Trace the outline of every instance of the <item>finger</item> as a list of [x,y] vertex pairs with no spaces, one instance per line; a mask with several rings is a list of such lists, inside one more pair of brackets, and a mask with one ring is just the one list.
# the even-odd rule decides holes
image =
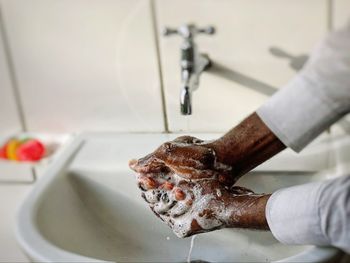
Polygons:
[[198,223],[196,219],[189,219],[189,221],[183,222],[183,220],[181,219],[176,219],[171,227],[173,231],[178,237],[183,238],[188,237],[195,234],[203,232],[205,232],[205,231]]
[[176,139],[172,140],[175,142],[189,144],[193,144],[200,143],[204,142],[204,141],[195,137],[186,135],[185,136],[181,136],[176,138]]
[[143,192],[147,191],[146,187],[145,189],[142,183],[140,182],[138,182],[137,185],[139,189]]
[[174,188],[174,184],[168,181],[165,181],[160,187],[161,189],[168,190],[172,190]]
[[232,186],[230,189],[231,193],[238,195],[254,194],[255,193],[251,190],[247,188],[240,186]]
[[144,191],[154,189],[158,187],[158,182],[154,179],[153,178],[140,175],[138,179],[138,184],[140,189]]
[[137,160],[134,159],[129,161],[129,167],[138,173],[151,173],[164,172],[167,170],[163,162],[155,157],[154,154],[150,154],[146,156]]
[[[178,191],[177,189],[179,189],[183,191],[185,195],[184,202],[189,202],[189,205],[192,205],[192,203],[195,198],[195,196],[193,192],[193,189],[197,184],[193,182],[183,181],[179,181],[181,182],[178,182],[177,186],[173,191],[173,195],[175,191],[175,190]],[[180,196],[180,198],[178,197],[180,201],[182,198],[182,196]],[[181,192],[180,195],[182,195]],[[179,192],[178,193],[179,195]]]
[[136,159],[132,159],[128,161],[130,162],[128,164],[131,169],[135,169],[134,168],[137,164],[137,160]]
[[154,156],[158,159],[162,161],[168,166],[181,167],[195,169],[200,169],[200,170],[212,168],[214,165],[215,159],[215,155],[213,150],[202,146],[194,145],[183,145],[171,142],[167,142],[162,145],[154,152]]
[[183,215],[189,211],[190,207],[187,203],[188,202],[178,202],[169,212],[169,216],[173,218],[176,218]]
[[128,163],[130,168],[136,172],[140,173],[141,164],[140,166],[139,161],[140,160],[134,159],[128,161],[130,162]]
[[165,220],[154,210],[154,206],[150,205],[150,208],[153,213],[159,218],[163,221]]
[[141,195],[144,200],[148,203],[150,204],[154,204],[160,201],[160,197],[159,192],[160,191],[154,190],[150,191],[147,191],[142,193]]
[[154,206],[154,211],[161,215],[163,215],[165,214],[177,204],[177,200],[174,199],[172,195],[168,195],[170,194],[170,192],[162,190],[160,190],[159,193],[159,202],[157,202]]
[[174,188],[173,192],[174,196],[177,201],[181,201],[185,199],[186,197],[186,195],[182,189],[178,187],[177,187],[175,188]]
[[176,205],[169,211],[169,214],[170,216],[175,218],[180,216],[188,212],[191,207],[193,203],[194,196],[192,192],[190,192],[186,194],[182,188],[176,187],[172,192],[174,199],[178,201]]
[[167,203],[161,202],[156,203],[154,206],[154,211],[160,215],[168,215],[167,212],[176,205],[177,201],[173,200],[172,200]]
[[194,167],[180,166],[172,165],[168,165],[169,169],[173,171],[174,173],[187,180],[209,179],[213,179],[217,178],[218,173],[212,170],[207,170],[195,169]]

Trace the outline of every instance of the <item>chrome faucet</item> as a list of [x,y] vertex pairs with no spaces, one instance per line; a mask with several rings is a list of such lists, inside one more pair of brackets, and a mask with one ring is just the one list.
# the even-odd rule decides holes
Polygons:
[[184,40],[181,46],[181,58],[180,62],[181,70],[181,78],[182,82],[180,96],[180,109],[182,115],[192,115],[192,92],[198,88],[200,75],[203,71],[207,69],[211,66],[211,62],[207,54],[199,54],[197,46],[194,40],[195,36],[199,34],[206,34],[211,35],[215,33],[215,28],[211,26],[203,28],[198,28],[192,24],[186,24],[176,29],[166,28],[164,30],[163,35],[167,36],[176,34],[182,36]]

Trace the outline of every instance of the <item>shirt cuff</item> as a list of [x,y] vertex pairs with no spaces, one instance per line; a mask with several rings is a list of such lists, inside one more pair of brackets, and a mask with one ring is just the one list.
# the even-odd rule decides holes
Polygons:
[[319,210],[319,200],[322,186],[322,182],[318,182],[282,189],[276,192],[269,198],[266,209],[266,218],[271,231],[274,237],[282,243],[289,244],[305,244],[328,245],[329,241],[322,231]]
[[297,152],[301,151],[305,146],[309,143],[328,127],[342,116],[337,110],[331,102],[319,95],[313,84],[308,82],[302,75],[297,75],[293,80],[275,94],[263,105],[256,112],[262,120],[279,139],[287,146]]

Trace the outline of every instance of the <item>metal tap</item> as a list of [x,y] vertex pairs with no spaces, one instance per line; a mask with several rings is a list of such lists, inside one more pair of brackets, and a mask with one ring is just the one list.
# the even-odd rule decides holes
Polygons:
[[164,30],[163,35],[167,36],[176,34],[182,36],[184,40],[180,47],[181,55],[180,65],[181,67],[181,77],[182,85],[181,83],[180,102],[180,109],[182,115],[192,115],[192,92],[196,90],[199,86],[199,82],[200,74],[211,66],[211,62],[208,55],[199,53],[197,46],[194,40],[196,35],[200,34],[204,34],[211,35],[215,33],[215,29],[212,25],[204,28],[198,28],[192,24],[186,24],[176,29],[166,28]]

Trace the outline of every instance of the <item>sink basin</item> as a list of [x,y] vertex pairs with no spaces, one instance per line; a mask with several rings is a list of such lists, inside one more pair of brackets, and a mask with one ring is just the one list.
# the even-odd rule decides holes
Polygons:
[[[186,262],[191,239],[178,239],[167,226],[156,218],[144,203],[136,186],[134,177],[127,165],[129,159],[142,156],[151,151],[160,144],[177,136],[170,134],[86,134],[78,137],[61,155],[37,184],[18,211],[16,235],[21,247],[33,261],[85,262],[104,261],[139,262]],[[195,240],[191,258],[193,261],[222,262],[251,262],[274,261],[283,262],[312,261],[326,262],[340,256],[341,252],[335,248],[308,246],[290,246],[281,244],[267,231],[254,231],[234,229],[226,229],[199,235]],[[333,154],[328,140],[322,140],[315,143],[299,156],[287,150],[239,180],[239,184],[251,188],[257,192],[270,192],[280,188],[312,181],[325,179],[327,172],[334,167]],[[200,134],[199,138],[216,138],[218,134]]]

